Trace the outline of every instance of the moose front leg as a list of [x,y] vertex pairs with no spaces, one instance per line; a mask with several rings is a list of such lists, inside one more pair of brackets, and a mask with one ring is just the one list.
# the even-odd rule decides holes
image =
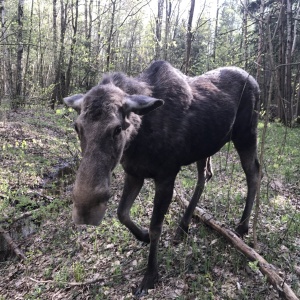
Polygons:
[[154,284],[158,281],[158,269],[157,258],[158,244],[159,240],[162,230],[162,226],[164,218],[169,206],[172,199],[175,177],[162,181],[155,180],[155,192],[154,205],[151,220],[149,233],[150,235],[150,247],[149,252],[147,269],[143,279],[141,283],[135,292],[135,296],[141,296],[147,294],[148,289],[154,288]]
[[131,220],[130,215],[130,210],[132,206],[134,201],[139,193],[144,182],[144,178],[138,178],[130,175],[126,173],[125,176],[125,180],[123,192],[118,208],[117,212],[120,222],[126,226],[132,233],[137,239],[143,242],[149,243],[150,241],[148,230],[142,228]]

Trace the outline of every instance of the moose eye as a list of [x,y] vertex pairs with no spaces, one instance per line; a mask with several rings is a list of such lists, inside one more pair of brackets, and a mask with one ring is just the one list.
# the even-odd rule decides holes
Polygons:
[[120,134],[122,130],[122,128],[120,125],[118,126],[114,129],[114,137]]

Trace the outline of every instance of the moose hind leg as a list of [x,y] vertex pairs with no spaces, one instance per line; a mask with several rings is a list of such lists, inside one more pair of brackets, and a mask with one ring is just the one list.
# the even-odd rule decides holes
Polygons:
[[259,163],[257,158],[257,154],[256,139],[252,146],[249,147],[249,143],[247,149],[243,148],[242,150],[235,142],[235,146],[238,152],[244,172],[245,172],[247,184],[247,193],[246,202],[242,217],[235,231],[242,237],[248,233],[249,227],[249,222],[250,216],[253,206],[257,191],[258,186],[259,174]]
[[211,158],[209,158],[198,161],[197,164],[198,178],[196,187],[192,197],[187,208],[186,209],[177,229],[176,232],[174,239],[174,244],[177,244],[181,242],[188,233],[188,230],[191,219],[196,206],[203,191],[205,184],[205,182],[209,180],[211,178],[212,174],[210,159]]

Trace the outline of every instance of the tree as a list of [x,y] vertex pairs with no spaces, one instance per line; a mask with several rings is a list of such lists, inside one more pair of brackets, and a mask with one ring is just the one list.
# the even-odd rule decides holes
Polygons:
[[[1,60],[2,61],[1,66],[0,73],[1,71],[1,89],[0,89],[2,92],[0,95],[0,99],[5,95],[7,94],[7,83],[6,66],[7,50],[5,44],[3,47],[2,57]],[[4,0],[0,0],[0,4],[1,22],[1,37],[0,41],[5,43],[6,41],[6,36],[5,17],[5,9]],[[1,99],[0,101],[0,106],[1,104]]]
[[[248,11],[247,9],[243,9],[243,44],[242,48],[244,53],[244,68],[247,69],[248,63],[248,45],[247,41],[248,33]],[[244,7],[248,7],[248,0],[244,0]]]
[[[60,0],[60,34],[59,53],[57,63],[55,66],[55,72],[54,87],[52,95],[51,104],[51,108],[54,109],[56,103],[62,103],[63,97],[67,95],[66,86],[65,63],[65,36],[67,28],[67,22],[68,12],[69,0],[63,1],[65,0]],[[53,8],[53,18],[55,17],[54,12],[56,12],[56,8]],[[56,4],[56,0],[53,0],[53,5]],[[56,48],[53,49],[56,51]],[[53,45],[56,46],[56,44]]]
[[26,60],[24,72],[24,80],[23,95],[23,99],[25,105],[25,99],[27,92],[27,82],[28,78],[27,74],[29,73],[30,54],[32,38],[33,22],[33,16],[34,0],[32,0],[31,4],[30,17],[30,24],[28,42],[26,51],[27,55],[26,56]]
[[22,91],[23,77],[22,73],[23,69],[22,66],[23,50],[23,18],[24,0],[19,0],[18,5],[18,16],[17,20],[18,24],[17,39],[17,47],[18,45],[17,53],[17,57],[16,78],[16,94],[14,98],[18,101],[17,102],[13,101],[13,106],[17,107],[22,101]]
[[[70,86],[72,74],[73,62],[74,56],[75,46],[77,39],[78,16],[79,14],[78,12],[79,0],[75,0],[75,3],[72,3],[72,7],[71,14],[72,14],[71,19],[73,32],[72,37],[70,49],[69,60],[67,69],[66,74],[66,84],[65,88],[66,90],[65,95],[69,94],[70,90]],[[75,13],[74,11],[75,9]]]
[[195,0],[191,0],[191,4],[189,13],[189,17],[187,26],[186,43],[186,48],[185,67],[185,74],[188,74],[189,70],[189,66],[191,50],[192,40],[193,35],[192,30],[192,26],[193,18],[194,14]]
[[161,49],[162,31],[162,24],[163,10],[164,0],[158,0],[158,6],[156,22],[156,42],[155,59],[157,60],[161,58]]
[[164,60],[168,60],[168,55],[169,41],[170,25],[170,21],[172,8],[172,4],[170,0],[166,0],[166,5],[165,22],[165,33],[164,50]]
[[13,74],[12,69],[11,57],[9,51],[8,44],[9,46],[8,33],[8,23],[7,19],[6,14],[5,0],[0,0],[1,20],[1,26],[2,30],[1,33],[1,41],[3,44],[3,49],[2,53],[3,57],[2,64],[2,83],[3,89],[2,89],[4,96],[12,96],[14,92]]
[[292,39],[292,13],[291,0],[286,0],[285,6],[286,10],[286,26],[287,38],[286,43],[285,70],[285,91],[284,96],[286,104],[286,119],[284,120],[286,125],[291,125],[293,117],[293,113],[292,92],[291,88],[292,80],[291,82],[292,77],[291,70],[291,61]]
[[217,0],[217,7],[216,11],[215,26],[214,36],[213,49],[213,55],[212,53],[213,60],[215,63],[216,55],[217,39],[218,33],[219,17],[219,8],[220,10],[219,4],[219,0]]
[[111,5],[112,3],[111,10],[111,14],[110,27],[107,40],[107,48],[106,53],[107,51],[106,58],[106,72],[109,72],[110,70],[110,65],[112,57],[112,43],[114,30],[114,26],[116,11],[116,0],[111,0]]

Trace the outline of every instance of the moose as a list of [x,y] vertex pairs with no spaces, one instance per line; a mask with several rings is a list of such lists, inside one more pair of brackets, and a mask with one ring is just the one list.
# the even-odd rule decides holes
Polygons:
[[[257,131],[259,96],[259,87],[254,78],[245,71],[236,67],[225,67],[210,71],[200,76],[190,77],[185,75],[165,61],[155,61],[137,77],[130,77],[120,72],[104,75],[102,81],[85,94],[74,95],[64,99],[66,104],[78,111],[79,115],[74,124],[81,144],[82,158],[77,173],[73,191],[73,204],[72,219],[77,224],[99,225],[105,213],[110,195],[111,173],[120,161],[125,173],[125,179],[123,191],[118,207],[117,214],[120,222],[126,226],[139,241],[150,243],[147,268],[143,280],[134,292],[136,296],[144,295],[158,281],[158,265],[157,260],[158,244],[162,229],[163,220],[172,199],[175,179],[182,166],[196,162],[198,177],[194,193],[176,231],[175,240],[180,241],[188,231],[193,212],[204,188],[206,181],[211,177],[210,157],[220,150],[227,142],[232,141],[239,155],[243,170],[246,176],[247,188],[246,204],[240,221],[235,231],[241,236],[248,234],[249,220],[257,189],[259,177],[259,163],[257,157]],[[147,177],[153,179],[155,188],[154,204],[149,231],[141,227],[130,218],[130,210]]]

